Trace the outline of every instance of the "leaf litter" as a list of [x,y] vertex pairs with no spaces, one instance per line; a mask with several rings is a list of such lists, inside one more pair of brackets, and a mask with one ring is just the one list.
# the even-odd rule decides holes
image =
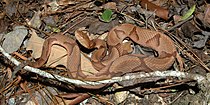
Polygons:
[[[210,15],[209,9],[210,5],[208,1],[201,0],[201,1],[190,0],[186,1],[180,0],[170,0],[169,4],[167,0],[155,0],[151,1],[147,0],[142,0],[138,1],[132,0],[113,0],[113,2],[106,0],[73,0],[43,1],[38,2],[34,1],[11,1],[3,0],[0,4],[0,8],[4,8],[0,12],[1,16],[0,21],[1,23],[0,34],[4,36],[1,38],[3,48],[9,53],[18,52],[27,57],[35,59],[39,58],[44,40],[52,34],[61,33],[66,35],[75,39],[75,32],[82,27],[93,36],[93,39],[105,34],[113,27],[122,23],[131,23],[153,30],[155,29],[160,31],[169,29],[173,27],[170,32],[173,36],[182,41],[176,44],[185,63],[185,72],[200,74],[205,75],[209,80],[209,71],[203,68],[200,64],[203,64],[208,67],[210,62],[209,37],[209,25]],[[208,88],[210,87],[207,82],[203,87],[190,80],[174,78],[158,78],[152,77],[142,82],[142,80],[138,80],[116,83],[117,87],[113,86],[102,92],[90,94],[95,97],[82,102],[85,104],[152,104],[205,104],[209,102],[208,97],[210,93]],[[21,89],[19,84],[12,87],[9,83],[13,84],[11,73],[6,74],[4,70],[6,60],[1,56],[2,63],[1,64],[2,68],[0,78],[2,81],[1,91],[3,95],[0,96],[4,99],[3,103],[17,103],[15,104],[29,103],[33,104],[37,101],[32,100],[39,97],[38,103],[51,104],[63,103],[70,104],[73,102],[69,99],[64,99],[60,98],[59,94],[65,93],[70,95],[69,90],[79,93],[70,96],[84,95],[82,89],[75,89],[74,84],[73,86],[62,84],[61,82],[44,79],[36,75],[21,71],[15,74],[21,76],[22,84],[28,81],[28,85],[20,85],[26,89],[30,89],[34,92],[28,92],[28,94],[34,94],[33,98],[25,98],[25,100],[18,100],[19,97],[24,99],[25,95]],[[47,62],[44,67],[55,67],[58,65],[62,65],[66,68],[66,51],[64,48],[55,45]],[[89,57],[92,54],[82,54],[81,62],[83,66],[82,69],[93,70]],[[13,98],[3,97],[8,95],[15,96],[16,100],[14,102]],[[12,93],[9,90],[14,88],[16,86],[17,92]],[[140,51],[145,48],[135,46],[135,48]],[[44,93],[53,98],[50,99],[46,99]],[[32,50],[32,55],[28,54],[26,50]],[[10,81],[5,79],[3,74],[10,78]],[[53,74],[57,72],[50,71]],[[176,69],[175,65],[172,69]],[[206,95],[206,98],[201,97]],[[50,91],[54,89],[56,91]],[[66,89],[69,91],[64,91]]]

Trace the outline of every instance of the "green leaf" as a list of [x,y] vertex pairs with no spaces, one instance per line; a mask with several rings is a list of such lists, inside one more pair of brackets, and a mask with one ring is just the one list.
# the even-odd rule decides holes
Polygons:
[[194,13],[196,6],[197,5],[193,5],[181,18],[181,20],[184,20],[188,18]]
[[110,22],[111,20],[112,14],[112,10],[108,9],[107,9],[102,13],[101,17],[102,21],[106,22]]

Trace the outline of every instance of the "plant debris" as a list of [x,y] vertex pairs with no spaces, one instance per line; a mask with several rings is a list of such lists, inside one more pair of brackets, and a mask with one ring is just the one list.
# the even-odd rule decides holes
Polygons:
[[[34,0],[2,0],[0,3],[0,36],[1,42],[0,51],[1,49],[0,58],[0,78],[1,82],[0,89],[0,104],[38,104],[46,105],[69,104],[95,104],[99,105],[106,104],[146,104],[151,105],[155,104],[188,105],[203,105],[209,103],[210,87],[210,30],[210,6],[209,1],[205,0],[113,0],[42,0],[38,1]],[[49,37],[55,35],[65,35],[76,41],[81,51],[81,70],[83,70],[88,74],[93,74],[100,71],[95,69],[90,59],[93,53],[98,48],[91,48],[91,41],[98,39],[105,41],[110,29],[122,23],[128,23],[133,24],[142,28],[158,31],[167,35],[173,40],[176,45],[177,50],[184,64],[184,69],[180,72],[178,67],[179,63],[175,62],[169,71],[159,71],[148,73],[140,72],[128,73],[120,77],[115,77],[109,80],[90,82],[81,80],[77,80],[68,77],[67,62],[67,53],[65,49],[58,45],[53,45],[48,59],[44,66],[31,73],[23,68],[27,67],[28,60],[35,61],[41,56],[44,41]],[[120,47],[133,54],[140,55],[142,54],[158,56],[157,52],[134,43],[128,38],[125,39]],[[94,88],[94,84],[101,84],[98,88]],[[84,87],[78,84],[86,84]],[[90,86],[88,89],[86,85]]]

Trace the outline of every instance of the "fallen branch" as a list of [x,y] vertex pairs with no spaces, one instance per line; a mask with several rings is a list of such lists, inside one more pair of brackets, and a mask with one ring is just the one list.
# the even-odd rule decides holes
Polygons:
[[[121,77],[114,77],[110,79],[106,80],[103,80],[95,82],[85,81],[73,79],[68,78],[54,74],[51,74],[47,72],[43,71],[39,69],[28,66],[25,66],[23,69],[27,71],[32,72],[44,77],[51,79],[57,80],[65,83],[79,85],[96,85],[110,83],[118,82],[122,81],[126,81],[134,79],[138,79],[152,77],[167,77],[169,76],[183,78],[188,78],[194,80],[195,80],[199,83],[200,83],[204,80],[206,80],[207,79],[203,76],[198,74],[193,74],[184,72],[176,71],[156,71],[148,73],[141,73],[129,75],[125,75]],[[17,66],[20,66],[18,65],[22,64],[13,57],[9,54],[0,46],[0,52],[13,63]]]

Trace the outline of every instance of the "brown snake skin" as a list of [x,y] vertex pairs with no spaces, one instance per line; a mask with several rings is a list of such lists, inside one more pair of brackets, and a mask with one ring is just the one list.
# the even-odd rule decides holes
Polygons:
[[[165,70],[169,68],[174,62],[176,58],[180,65],[181,70],[182,68],[182,62],[177,52],[173,41],[167,36],[159,32],[141,28],[134,25],[125,23],[115,27],[111,29],[107,37],[107,41],[105,42],[101,40],[94,40],[91,42],[91,46],[97,48],[97,50],[93,52],[91,59],[93,65],[99,72],[95,74],[91,75],[85,75],[82,71],[80,66],[81,59],[80,54],[80,50],[78,46],[74,40],[66,36],[62,35],[57,35],[51,36],[44,42],[43,49],[41,56],[36,62],[29,62],[29,65],[35,67],[41,67],[47,60],[50,54],[51,50],[51,46],[55,44],[59,45],[63,47],[67,50],[68,54],[68,59],[67,63],[68,75],[72,78],[80,79],[84,80],[95,81],[106,79],[108,79],[114,76],[119,76],[131,72],[136,72],[140,71],[149,72],[159,70]],[[122,43],[125,38],[129,38],[134,42],[145,47],[147,47],[157,51],[159,57],[154,57],[153,55],[149,56],[137,54],[130,54],[123,48]],[[109,49],[105,49],[107,45]],[[107,56],[107,51],[109,52]]]

